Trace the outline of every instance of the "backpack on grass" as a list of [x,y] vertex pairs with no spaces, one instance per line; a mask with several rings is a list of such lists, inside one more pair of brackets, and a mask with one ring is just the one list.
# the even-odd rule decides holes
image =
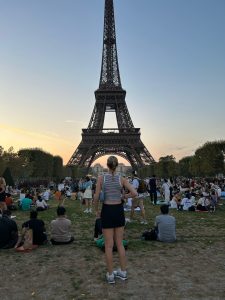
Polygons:
[[142,233],[141,239],[144,240],[157,240],[157,230],[154,228],[150,229],[152,230],[148,230]]
[[146,182],[142,179],[138,179],[139,183],[139,185],[137,191],[139,194],[144,193],[148,192],[147,191],[147,187]]
[[[96,241],[96,244],[98,248],[99,248],[103,251],[105,251],[105,246],[104,237],[100,237],[102,238],[98,238]],[[128,242],[127,240],[123,240],[123,245],[125,249],[126,251],[128,246]],[[117,248],[115,244],[114,243],[113,250],[113,251],[117,251]]]

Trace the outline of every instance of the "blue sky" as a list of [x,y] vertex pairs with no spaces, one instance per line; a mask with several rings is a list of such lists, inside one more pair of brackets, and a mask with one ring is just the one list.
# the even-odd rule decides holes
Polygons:
[[[141,128],[141,139],[156,160],[165,155],[174,155],[177,160],[187,155],[191,155],[200,146],[206,142],[225,138],[224,130],[225,126],[225,0],[114,0],[117,40],[117,46],[122,87],[127,91],[126,102],[135,127]],[[81,140],[81,129],[88,126],[95,101],[94,91],[98,88],[101,64],[104,11],[104,0],[0,0],[0,90],[1,110],[0,127],[1,145],[6,149],[13,145],[16,150],[26,147],[39,147],[53,154],[62,156],[66,164]],[[106,116],[106,127],[115,127],[115,115]]]

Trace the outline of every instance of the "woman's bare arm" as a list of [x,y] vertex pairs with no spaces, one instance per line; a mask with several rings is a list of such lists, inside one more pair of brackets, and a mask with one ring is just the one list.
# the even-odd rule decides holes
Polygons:
[[102,184],[103,178],[102,176],[99,176],[97,181],[96,188],[94,196],[94,204],[96,215],[97,216],[99,216],[99,212],[98,208],[99,204],[99,196],[102,188]]
[[122,178],[122,185],[130,192],[124,195],[125,200],[126,199],[130,198],[134,198],[138,196],[138,194],[136,190],[134,188],[128,181],[126,178]]

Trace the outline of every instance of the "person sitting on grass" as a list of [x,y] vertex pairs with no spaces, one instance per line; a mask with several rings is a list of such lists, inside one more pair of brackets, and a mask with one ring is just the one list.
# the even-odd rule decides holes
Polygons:
[[11,211],[7,210],[5,210],[2,212],[2,216],[0,218],[0,249],[7,249],[12,248],[16,245],[18,238],[18,229],[17,225],[15,221],[11,219]]
[[48,207],[48,206],[45,200],[39,195],[37,200],[36,203],[36,210],[39,211],[43,211],[47,209]]
[[26,194],[25,198],[24,198],[21,200],[19,205],[22,210],[25,211],[29,211],[31,208],[31,204],[32,206],[33,202],[31,198],[30,194]]
[[54,245],[60,245],[72,243],[74,241],[74,237],[72,237],[71,232],[71,221],[68,219],[67,219],[65,214],[66,212],[65,208],[63,206],[59,206],[57,209],[57,219],[51,221],[51,243]]
[[206,198],[203,194],[203,192],[198,200],[197,205],[197,210],[200,211],[208,212],[209,208],[209,205],[210,203],[207,197]]
[[50,200],[48,199],[52,196],[51,195],[50,189],[46,189],[42,194],[41,197],[42,195],[43,200],[48,201]]
[[191,198],[191,197],[190,193],[186,193],[184,197],[181,202],[181,205],[184,211],[189,211],[190,209],[193,205]]
[[6,193],[5,203],[7,207],[7,209],[11,211],[16,210],[17,210],[17,208],[13,201],[13,200],[10,193]]
[[38,213],[37,211],[31,211],[30,214],[30,220],[27,221],[22,224],[22,228],[27,228],[32,229],[33,233],[33,244],[36,245],[42,245],[46,243],[47,241],[47,237],[46,232],[45,225],[43,221],[39,219],[37,219]]
[[175,242],[176,240],[176,219],[172,216],[169,215],[169,206],[165,204],[160,207],[161,214],[155,217],[155,226],[157,234],[157,240],[163,242]]
[[178,192],[174,193],[174,194],[171,201],[170,202],[170,208],[173,209],[178,209]]

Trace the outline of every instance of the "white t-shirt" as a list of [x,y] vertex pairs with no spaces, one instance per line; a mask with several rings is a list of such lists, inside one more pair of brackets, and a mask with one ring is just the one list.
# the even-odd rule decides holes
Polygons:
[[204,197],[203,197],[198,200],[198,204],[201,204],[202,206],[206,206],[210,205],[210,200],[208,198]]
[[170,202],[170,208],[173,209],[177,209],[178,207],[177,208],[177,203],[175,199],[172,199]]
[[188,210],[190,206],[191,208],[192,204],[192,203],[191,199],[185,198],[183,198],[181,202],[181,205],[183,205],[183,210]]
[[59,183],[61,184],[58,184],[58,191],[60,191],[64,190],[64,186],[65,187],[63,183]]
[[46,204],[45,200],[39,201],[38,199],[36,202],[36,207],[40,207],[45,209],[47,206],[47,202]]
[[42,196],[44,200],[48,201],[50,196],[50,192],[51,191],[47,190],[42,194]]
[[221,191],[222,193],[221,188],[217,187],[219,188],[216,188],[216,190],[218,197],[221,197]]
[[169,193],[170,195],[170,186],[168,182],[165,182],[162,184],[162,188],[165,194]]
[[25,193],[20,193],[19,201],[21,201],[24,197],[25,199]]
[[167,202],[171,201],[170,200],[170,186],[168,182],[164,182],[162,185],[162,189],[164,193],[164,200]]
[[66,190],[66,196],[69,197],[71,196],[71,192],[68,188],[68,190]]

